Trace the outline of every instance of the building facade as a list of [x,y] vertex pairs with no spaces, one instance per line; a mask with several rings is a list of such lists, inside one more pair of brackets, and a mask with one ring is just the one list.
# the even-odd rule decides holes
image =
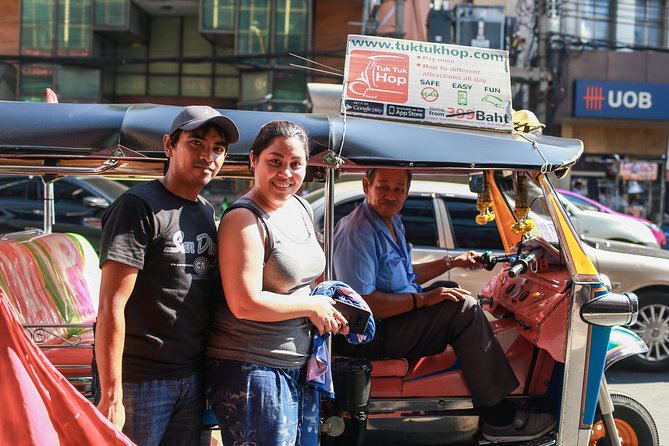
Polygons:
[[564,186],[584,185],[586,194],[612,208],[662,223],[666,208],[666,162],[669,145],[669,3],[663,0],[581,0],[564,2],[555,13],[557,27],[549,36],[549,71],[553,77],[547,100],[551,114],[549,118],[553,134],[582,139],[586,153],[572,170],[571,181]]
[[62,102],[144,102],[182,104],[205,103],[219,107],[293,111],[306,111],[306,81],[309,75],[305,70],[291,69],[289,53],[310,54],[313,50],[314,1],[308,0],[1,0],[5,26],[0,29],[0,96],[4,99],[31,101],[44,100],[45,87],[53,88]]

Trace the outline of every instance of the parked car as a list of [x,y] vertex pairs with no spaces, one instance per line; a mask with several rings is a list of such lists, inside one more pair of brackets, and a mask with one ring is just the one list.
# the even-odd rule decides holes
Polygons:
[[556,189],[562,196],[580,209],[622,216],[636,220],[648,227],[655,237],[661,248],[666,248],[666,235],[660,227],[651,221],[646,219],[619,212],[609,208],[600,203],[577,192],[561,189]]
[[[71,232],[81,234],[89,240],[97,251],[99,245],[101,230],[101,217],[107,207],[119,196],[128,189],[128,187],[108,178],[93,176],[80,177],[68,177],[57,179],[54,183],[55,222],[52,228],[54,232]],[[36,176],[0,175],[0,233],[22,231],[28,228],[44,229],[44,188],[41,178]]]
[[[617,293],[633,291],[639,297],[639,319],[631,329],[644,339],[649,348],[648,353],[627,359],[628,364],[641,370],[652,371],[669,370],[669,255],[666,251],[645,246],[600,239],[586,247],[598,270],[609,277]],[[492,251],[496,254],[503,254],[503,245],[496,227],[492,224],[480,227],[475,221],[476,211],[476,194],[470,192],[467,185],[451,182],[429,181],[417,179],[412,182],[409,196],[406,201],[401,216],[406,229],[407,240],[413,245],[412,260],[416,262],[428,261],[440,258],[447,254],[454,256],[467,250]],[[364,199],[361,181],[340,181],[335,186],[334,223],[357,207]],[[469,270],[456,268],[433,280],[453,280],[476,295],[493,274],[485,270]],[[312,204],[317,230],[323,230],[324,210],[324,190],[317,190],[304,197]]]
[[642,223],[634,219],[624,216],[585,209],[576,205],[563,195],[561,195],[563,204],[576,231],[583,238],[589,238],[609,240],[640,244],[656,248],[660,248],[659,243],[649,228]]

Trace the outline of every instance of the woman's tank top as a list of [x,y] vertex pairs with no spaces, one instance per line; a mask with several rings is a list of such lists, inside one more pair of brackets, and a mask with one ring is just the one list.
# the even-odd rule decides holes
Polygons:
[[[300,318],[277,322],[260,322],[238,319],[231,313],[224,299],[220,303],[214,316],[207,351],[209,357],[256,363],[279,368],[298,368],[305,364],[310,354],[311,332],[311,324],[308,318]],[[265,263],[263,271],[263,290],[286,295],[299,294],[308,295],[310,291],[310,283],[322,273],[325,263],[324,254],[315,234],[311,210],[307,202],[295,196],[298,203],[299,214],[291,223],[292,227],[290,231],[285,230],[254,202],[246,197],[241,198],[226,210],[242,207],[252,210],[264,225],[269,241],[266,247]],[[303,225],[305,229],[304,236],[299,240],[286,234],[294,232],[294,225]]]

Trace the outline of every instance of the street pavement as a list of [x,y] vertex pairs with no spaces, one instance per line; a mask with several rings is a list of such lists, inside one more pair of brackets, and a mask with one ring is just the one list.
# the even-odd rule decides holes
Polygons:
[[606,374],[610,390],[620,392],[630,396],[645,406],[652,416],[658,428],[660,441],[660,445],[669,445],[669,406],[667,403],[669,400],[669,372],[657,373],[643,373],[632,371],[625,367],[623,362],[622,366],[614,365]]

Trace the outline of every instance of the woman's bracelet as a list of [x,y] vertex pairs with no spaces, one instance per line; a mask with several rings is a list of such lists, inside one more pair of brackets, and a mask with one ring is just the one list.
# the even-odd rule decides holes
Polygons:
[[453,265],[453,263],[452,265],[453,260],[452,256],[448,255],[447,255],[443,258],[446,263],[446,269],[447,271],[451,269],[452,269]]

